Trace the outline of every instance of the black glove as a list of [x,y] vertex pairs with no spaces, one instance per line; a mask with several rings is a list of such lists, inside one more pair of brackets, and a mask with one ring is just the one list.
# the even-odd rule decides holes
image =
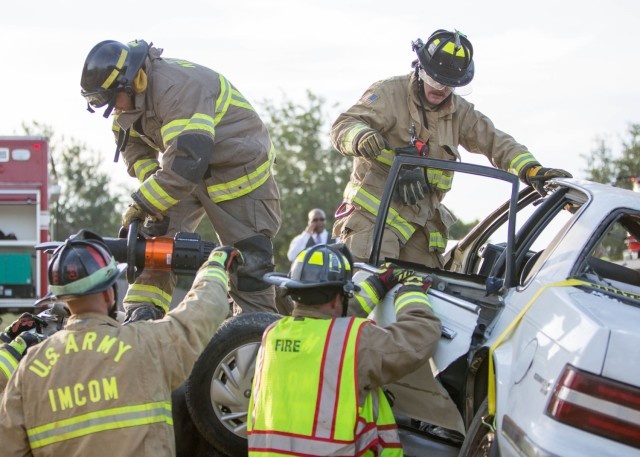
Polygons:
[[387,293],[400,282],[415,274],[412,270],[405,269],[391,263],[385,263],[380,266],[377,277]]
[[46,336],[41,334],[29,331],[25,331],[19,335],[14,338],[15,339],[6,345],[11,348],[14,356],[19,361],[26,352],[28,348],[33,346],[37,344],[46,339]]
[[412,291],[416,291],[420,292],[427,293],[432,284],[432,280],[431,276],[426,276],[424,277],[416,275],[413,275],[402,281],[402,287],[398,290],[398,294],[405,292]]
[[236,248],[232,246],[221,246],[212,250],[208,258],[208,262],[217,264],[217,265],[230,272],[235,272],[239,266],[244,264],[244,258],[241,252]]
[[34,329],[39,333],[42,333],[42,328],[48,325],[44,319],[30,313],[23,313],[18,319],[5,328],[4,332],[0,333],[0,340],[7,342],[14,340],[17,336],[24,332]]
[[407,168],[405,167],[400,170],[395,192],[395,199],[407,205],[414,205],[424,198],[429,189],[429,187],[425,179],[423,168]]
[[374,159],[381,154],[383,149],[387,148],[386,141],[380,133],[372,129],[362,134],[356,143],[355,150],[356,154],[365,158]]
[[573,178],[572,174],[562,169],[550,168],[543,167],[539,165],[533,165],[524,169],[522,173],[523,175],[521,179],[526,183],[532,186],[540,195],[545,196],[546,192],[544,188],[545,183],[550,179],[558,177]]

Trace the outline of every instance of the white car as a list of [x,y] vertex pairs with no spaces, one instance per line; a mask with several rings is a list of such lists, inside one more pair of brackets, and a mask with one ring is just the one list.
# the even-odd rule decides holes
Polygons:
[[[444,271],[413,264],[407,266],[434,279],[429,296],[443,327],[441,342],[429,366],[386,388],[395,396],[394,407],[407,455],[476,456],[639,456],[640,448],[640,272],[616,251],[629,234],[640,240],[640,194],[578,179],[557,179],[548,183],[544,199],[530,187],[519,193],[517,177],[493,168],[414,157],[398,157],[393,163],[377,221],[370,262],[357,265],[356,282],[369,274],[383,259],[378,258],[383,226],[398,171],[404,166],[424,166],[456,171],[456,180],[462,172],[508,184],[511,197],[448,252]],[[220,329],[195,367],[187,386],[187,399],[194,422],[208,441],[221,452],[233,456],[246,454],[246,412],[255,357],[262,329],[278,316],[257,314],[230,319]],[[382,325],[394,319],[390,294],[371,316]]]

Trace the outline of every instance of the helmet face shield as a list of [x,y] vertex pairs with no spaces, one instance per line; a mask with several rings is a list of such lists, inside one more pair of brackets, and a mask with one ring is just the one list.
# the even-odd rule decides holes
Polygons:
[[422,81],[426,84],[435,89],[440,91],[444,91],[447,89],[452,89],[451,87],[440,83],[436,81],[428,75],[424,69],[420,68],[419,72],[419,76]]
[[102,88],[92,91],[88,91],[82,90],[81,93],[89,105],[95,108],[100,108],[106,105],[115,98],[116,91],[113,89],[100,89]]

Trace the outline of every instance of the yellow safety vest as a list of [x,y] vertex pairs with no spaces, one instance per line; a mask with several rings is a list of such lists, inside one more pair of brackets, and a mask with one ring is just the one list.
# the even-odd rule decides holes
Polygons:
[[257,362],[247,424],[250,457],[265,457],[301,455],[308,456],[370,456],[399,457],[403,455],[396,424],[388,401],[380,388],[368,394],[363,406],[358,406],[357,365],[356,352],[360,328],[369,321],[358,318],[320,319],[285,317],[265,332]]

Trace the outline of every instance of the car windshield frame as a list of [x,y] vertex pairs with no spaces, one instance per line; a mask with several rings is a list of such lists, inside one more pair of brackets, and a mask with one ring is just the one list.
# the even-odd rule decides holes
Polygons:
[[507,226],[507,244],[505,250],[505,273],[503,286],[509,288],[517,285],[514,250],[516,221],[520,181],[518,176],[500,169],[474,164],[450,161],[419,156],[397,155],[392,162],[381,199],[374,227],[371,253],[369,259],[370,265],[378,265],[385,226],[394,192],[400,171],[404,167],[420,167],[444,170],[487,177],[493,179],[497,179],[511,184],[511,193],[509,199],[509,206]]

